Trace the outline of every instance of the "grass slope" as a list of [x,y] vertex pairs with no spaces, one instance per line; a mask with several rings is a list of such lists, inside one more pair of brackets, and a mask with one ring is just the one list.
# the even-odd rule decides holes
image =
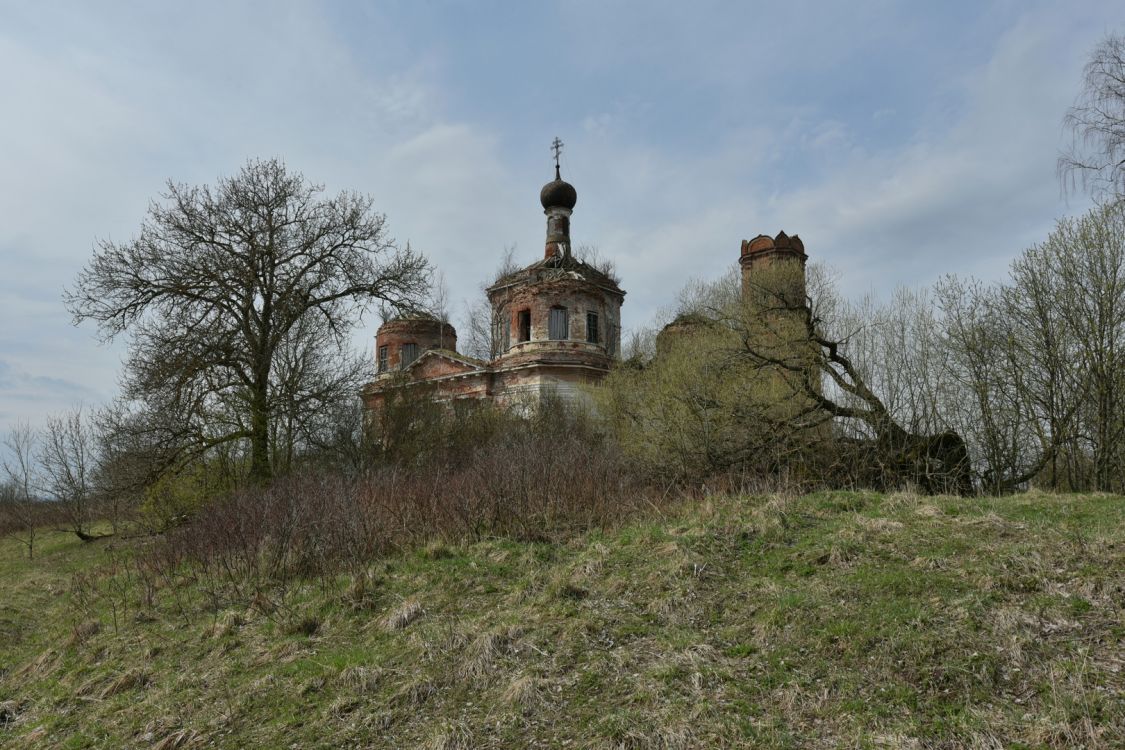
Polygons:
[[290,589],[281,608],[259,598],[212,611],[202,590],[147,591],[127,573],[125,541],[81,544],[62,534],[45,536],[41,557],[28,563],[13,540],[0,541],[0,746],[68,748],[339,747],[513,748],[896,747],[1121,747],[1125,732],[1125,501],[1121,497],[1036,495],[988,500],[829,492],[805,497],[724,498],[555,544],[491,540],[459,546],[435,546],[374,563],[368,573]]

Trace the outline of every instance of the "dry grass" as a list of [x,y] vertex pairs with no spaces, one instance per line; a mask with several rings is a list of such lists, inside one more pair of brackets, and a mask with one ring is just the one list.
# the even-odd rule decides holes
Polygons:
[[415,598],[409,598],[405,600],[382,620],[382,625],[386,630],[395,631],[404,629],[423,616],[425,611],[420,603]]
[[143,688],[150,683],[150,676],[144,671],[140,669],[131,669],[119,674],[97,675],[88,679],[76,689],[75,694],[80,697],[103,701],[114,696],[133,690]]
[[170,733],[152,745],[152,750],[183,750],[203,744],[203,737],[195,731],[188,729],[180,729]]
[[435,734],[425,745],[426,750],[472,750],[475,746],[472,733],[464,724],[452,724],[444,727]]
[[541,685],[541,680],[529,675],[524,674],[515,676],[501,695],[500,700],[503,705],[509,706],[525,714],[532,712],[540,706],[543,700]]
[[99,633],[101,629],[101,624],[97,621],[86,621],[76,625],[73,629],[67,643],[68,647],[80,645]]
[[143,671],[134,669],[121,674],[104,686],[98,695],[99,700],[103,700],[128,691],[143,688],[150,683],[150,676]]
[[43,679],[49,676],[57,667],[61,656],[56,650],[48,648],[22,666],[16,673],[16,677],[20,679]]
[[882,518],[871,518],[863,516],[856,516],[856,523],[861,529],[878,534],[883,533],[890,534],[898,532],[905,528],[904,524],[897,520]]
[[351,692],[362,694],[373,694],[377,692],[385,678],[385,672],[378,668],[356,665],[345,669],[340,673],[339,681],[342,686]]
[[457,670],[459,676],[465,679],[471,679],[483,677],[491,671],[498,659],[511,652],[522,633],[518,628],[505,628],[484,633],[473,640],[465,651],[464,657]]
[[235,634],[247,623],[242,613],[233,611],[229,611],[224,613],[216,622],[213,629],[213,638],[223,638]]

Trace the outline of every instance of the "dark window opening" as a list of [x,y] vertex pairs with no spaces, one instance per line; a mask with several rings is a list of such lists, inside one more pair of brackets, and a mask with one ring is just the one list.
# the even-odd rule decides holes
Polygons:
[[378,348],[378,372],[385,372],[388,368],[388,363],[389,355],[388,346],[382,346]]
[[418,346],[414,343],[410,343],[401,345],[400,354],[400,368],[405,368],[411,364],[418,357]]
[[599,343],[599,321],[597,312],[587,312],[586,319],[586,342],[595,344]]
[[569,327],[568,312],[566,308],[560,307],[554,307],[550,309],[549,326],[549,338],[553,340],[564,340],[569,338]]
[[518,341],[523,342],[530,341],[531,337],[531,321],[530,310],[523,310],[518,312]]

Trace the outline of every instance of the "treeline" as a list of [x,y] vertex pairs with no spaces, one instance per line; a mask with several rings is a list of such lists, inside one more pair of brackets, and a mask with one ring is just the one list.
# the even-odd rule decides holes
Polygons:
[[991,493],[1009,492],[1032,483],[1051,490],[1121,492],[1125,487],[1125,362],[1125,204],[1116,202],[1096,208],[1082,217],[1063,219],[1045,241],[1030,248],[1012,263],[1007,281],[988,284],[960,277],[945,277],[929,293],[901,294],[890,307],[877,313],[877,334],[865,341],[864,366],[898,419],[913,429],[931,434],[950,429],[965,437],[980,490]]
[[790,267],[752,276],[747,286],[735,271],[717,282],[691,285],[683,294],[670,324],[635,341],[632,358],[607,381],[598,402],[620,441],[654,473],[671,477],[703,477],[729,471],[779,480],[836,486],[915,487],[926,491],[1006,493],[1034,485],[1059,491],[1125,490],[1125,367],[1125,204],[1116,202],[1096,208],[1081,218],[1061,220],[1049,237],[1014,260],[1007,281],[987,284],[971,278],[945,277],[929,290],[898,289],[887,302],[842,300],[822,267],[808,268],[805,295],[791,292],[802,283],[800,268]]

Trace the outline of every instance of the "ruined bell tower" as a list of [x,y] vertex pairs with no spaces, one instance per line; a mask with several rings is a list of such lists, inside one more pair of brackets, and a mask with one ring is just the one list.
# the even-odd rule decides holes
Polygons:
[[760,300],[765,304],[779,304],[786,307],[801,307],[805,301],[805,267],[807,259],[803,243],[797,235],[789,236],[782,230],[775,238],[762,234],[752,240],[742,240],[739,264],[741,269],[743,297],[747,300]]

